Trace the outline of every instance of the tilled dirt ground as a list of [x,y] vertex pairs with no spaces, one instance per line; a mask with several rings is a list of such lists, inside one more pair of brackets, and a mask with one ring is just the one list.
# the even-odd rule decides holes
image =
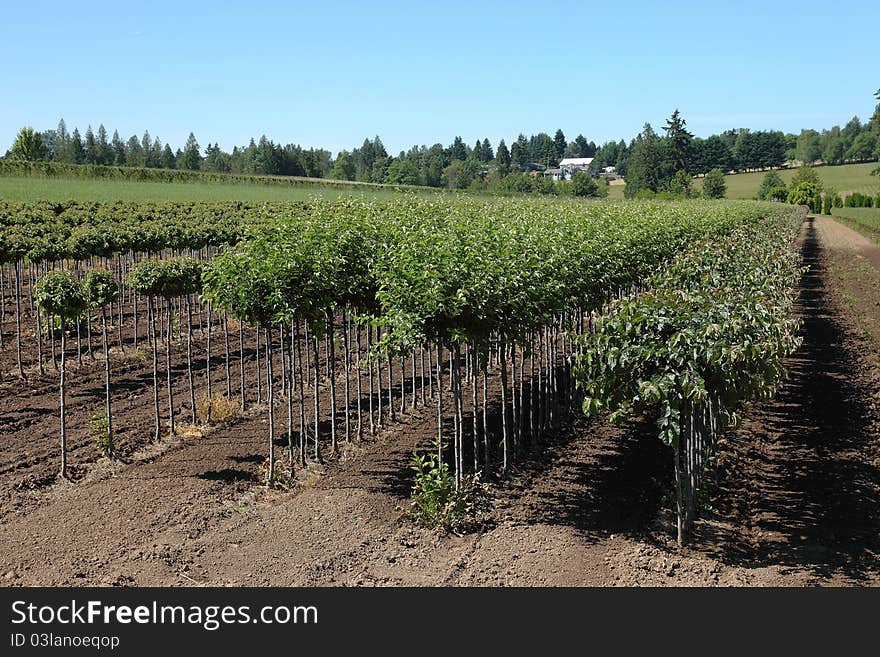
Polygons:
[[[3,432],[1,448],[0,584],[11,585],[740,585],[880,585],[880,408],[876,344],[856,329],[840,290],[830,288],[835,260],[862,257],[876,246],[860,243],[837,223],[822,217],[807,226],[804,244],[809,271],[804,277],[799,309],[804,321],[804,346],[789,362],[790,377],[775,401],[750,406],[743,426],[725,437],[692,547],[680,551],[672,540],[669,503],[671,457],[653,435],[649,421],[620,429],[601,421],[574,420],[493,490],[494,507],[481,530],[459,536],[445,536],[419,528],[406,517],[411,480],[407,466],[412,449],[429,445],[435,432],[434,408],[407,413],[393,427],[300,476],[301,484],[291,491],[267,491],[258,484],[265,449],[266,419],[258,407],[229,426],[149,445],[152,400],[145,365],[118,364],[120,377],[131,366],[131,398],[121,397],[116,408],[128,433],[125,462],[96,461],[86,438],[71,457],[78,469],[76,483],[50,483],[54,466],[56,390],[50,379],[30,390],[5,382],[0,404]],[[73,391],[74,403],[100,403],[102,375],[99,368]]]

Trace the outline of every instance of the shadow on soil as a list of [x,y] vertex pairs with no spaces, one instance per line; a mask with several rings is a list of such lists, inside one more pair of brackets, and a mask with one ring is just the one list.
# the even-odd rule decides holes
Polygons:
[[798,305],[802,321],[803,347],[786,363],[790,378],[774,401],[756,407],[742,428],[727,438],[730,455],[723,459],[714,496],[723,514],[733,522],[733,530],[724,530],[703,522],[697,537],[697,547],[713,547],[722,561],[750,567],[778,564],[803,567],[820,576],[843,575],[859,580],[877,572],[877,552],[880,547],[880,471],[871,461],[870,452],[877,439],[868,425],[867,391],[859,385],[859,352],[830,312],[834,302],[824,285],[826,271],[812,219],[806,225],[803,255],[809,270],[803,275]]

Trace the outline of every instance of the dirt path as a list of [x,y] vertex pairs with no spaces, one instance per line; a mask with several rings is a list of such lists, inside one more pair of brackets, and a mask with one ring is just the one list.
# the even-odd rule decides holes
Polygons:
[[880,270],[880,247],[869,238],[829,217],[816,217],[815,222],[817,238],[824,249],[834,251],[845,251],[858,258],[863,258],[872,264],[876,269]]
[[576,420],[497,489],[496,506],[485,530],[463,536],[437,536],[405,520],[410,482],[407,463],[412,449],[429,444],[435,434],[433,408],[407,415],[393,430],[347,452],[342,459],[304,477],[307,484],[293,492],[267,492],[258,485],[265,429],[263,415],[253,415],[205,436],[136,452],[129,464],[95,469],[83,481],[34,492],[35,501],[3,516],[0,529],[0,584],[221,585],[744,585],[880,584],[880,476],[878,376],[835,291],[829,289],[828,257],[833,252],[862,253],[872,251],[836,223],[820,219],[806,232],[805,255],[811,270],[804,276],[799,310],[804,320],[804,347],[788,362],[791,376],[776,400],[749,408],[745,424],[725,440],[706,517],[697,524],[697,544],[681,552],[670,539],[670,458],[647,423],[619,429],[600,421]]

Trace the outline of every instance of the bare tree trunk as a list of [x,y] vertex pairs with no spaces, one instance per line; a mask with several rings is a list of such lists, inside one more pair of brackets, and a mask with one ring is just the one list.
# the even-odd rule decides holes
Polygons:
[[110,377],[109,350],[107,324],[106,306],[101,306],[102,318],[102,345],[104,358],[105,380],[105,410],[107,423],[106,430],[108,445],[112,454],[113,433],[112,424]]
[[266,485],[270,487],[273,484],[275,476],[274,463],[274,395],[273,372],[272,333],[271,325],[266,328],[266,353],[268,412],[269,435],[268,438],[269,445],[268,458],[268,469]]
[[312,345],[314,361],[314,388],[313,392],[314,402],[314,424],[315,428],[314,443],[314,448],[315,460],[320,463],[321,462],[320,441],[320,432],[319,428],[320,422],[319,395],[319,375],[320,371],[319,358],[319,343],[317,335],[312,335]]
[[159,441],[161,434],[158,393],[158,365],[157,344],[155,334],[155,321],[152,296],[147,296],[149,332],[151,339],[153,362],[153,390],[154,412],[155,425],[154,426],[154,441]]
[[166,357],[166,372],[167,390],[169,406],[169,431],[171,436],[175,435],[174,407],[173,390],[173,380],[171,362],[172,321],[171,302],[169,299],[166,303],[167,313]]
[[344,407],[345,411],[345,441],[350,442],[351,438],[350,415],[350,385],[349,381],[350,365],[349,332],[349,326],[347,314],[343,311],[342,315],[343,337],[343,346],[344,352],[343,356],[344,364],[344,389],[345,403]]
[[192,307],[190,295],[186,295],[186,301],[187,323],[187,369],[189,393],[190,398],[192,423],[195,427],[197,423],[196,403],[195,397],[192,360],[192,335],[193,331],[192,320]]
[[22,338],[21,315],[21,305],[20,301],[21,293],[21,287],[20,264],[17,259],[14,266],[15,276],[15,291],[16,313],[16,336],[17,358],[17,365],[20,378],[25,379],[22,358]]
[[37,345],[38,351],[38,367],[41,376],[45,373],[44,368],[43,343],[42,336],[41,315],[41,311],[37,307],[36,316]]
[[328,324],[329,334],[327,340],[328,351],[327,355],[330,384],[330,405],[331,427],[331,447],[333,455],[337,455],[338,451],[336,421],[336,391],[335,368],[335,327],[333,313],[328,313]]
[[300,427],[299,438],[299,449],[300,465],[304,468],[306,464],[306,431],[305,408],[305,397],[303,373],[303,361],[298,324],[297,325],[296,341],[297,357],[297,372],[299,392]]
[[362,408],[362,385],[361,376],[360,341],[361,337],[360,332],[360,324],[355,322],[355,360],[356,382],[357,410],[357,441],[361,442],[363,435]]
[[442,383],[442,367],[441,348],[437,344],[436,351],[436,357],[437,397],[437,419],[438,443],[437,447],[438,451],[438,459],[442,462],[442,446],[443,428]]
[[[208,401],[206,415],[206,423],[211,423],[213,401],[212,390],[211,363],[211,339],[212,335],[211,310],[211,303],[208,301],[207,308],[208,320],[206,348],[206,378],[207,388],[206,392]],[[201,320],[201,312],[200,317]]]
[[65,357],[66,345],[66,341],[62,319],[61,340],[61,355],[60,378],[60,414],[61,436],[61,459],[60,476],[63,480],[67,478],[67,463],[66,408],[66,382],[65,378],[66,372]]
[[240,397],[241,411],[244,412],[246,408],[245,368],[244,345],[244,326],[243,321],[239,318],[239,369]]
[[509,451],[509,434],[507,404],[507,386],[508,382],[507,369],[506,346],[503,340],[499,344],[500,369],[501,371],[501,392],[502,438],[503,449],[502,462],[502,472],[506,474],[508,469]]
[[291,320],[289,331],[289,347],[288,358],[285,365],[286,375],[288,381],[286,398],[287,402],[288,426],[288,452],[290,472],[291,479],[295,476],[293,434],[293,389],[294,367],[295,363],[294,352],[295,321]]
[[231,382],[230,346],[229,340],[228,321],[228,314],[224,311],[223,318],[224,339],[225,349],[225,364],[226,386],[226,394],[227,400],[231,400],[232,393]]

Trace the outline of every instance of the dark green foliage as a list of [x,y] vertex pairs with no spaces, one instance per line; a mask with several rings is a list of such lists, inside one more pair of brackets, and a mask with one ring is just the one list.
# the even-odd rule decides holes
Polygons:
[[795,290],[801,271],[795,240],[803,215],[785,210],[755,224],[746,225],[728,236],[711,239],[685,252],[652,278],[646,293],[615,302],[596,324],[594,332],[584,335],[584,351],[577,361],[577,378],[585,396],[583,407],[588,416],[609,409],[615,422],[647,409],[659,409],[658,429],[661,440],[673,446],[679,439],[679,414],[683,404],[712,405],[722,425],[730,422],[742,402],[773,395],[785,372],[780,361],[798,346],[797,323],[790,318]]
[[43,140],[42,135],[36,132],[30,127],[25,127],[20,130],[10,151],[10,157],[15,160],[36,161],[43,159],[47,153]]
[[200,169],[202,160],[199,145],[192,131],[188,137],[187,141],[183,150],[183,155],[178,164],[183,168],[194,171]]
[[812,212],[821,213],[822,205],[821,189],[816,186],[815,183],[804,181],[790,187],[787,198],[788,203],[798,205],[805,205],[809,207]]
[[84,312],[88,305],[83,285],[69,272],[62,270],[58,270],[47,274],[38,281],[34,293],[34,300],[41,309],[48,314],[57,316],[67,320],[76,318]]
[[83,284],[83,288],[89,308],[99,308],[117,300],[119,293],[119,286],[112,272],[100,269],[90,269],[87,274]]
[[769,171],[764,177],[756,198],[759,200],[785,202],[788,190],[781,176],[775,171]]
[[692,134],[686,128],[686,121],[682,118],[678,109],[676,109],[668,120],[664,128],[669,151],[668,156],[673,171],[686,171],[690,168]]
[[673,177],[669,183],[667,191],[682,198],[691,198],[694,194],[692,177],[686,170],[679,170]]
[[200,292],[202,287],[202,263],[189,258],[162,260],[152,259],[141,261],[134,266],[128,276],[127,283],[133,289],[144,295],[169,299]]
[[843,207],[862,208],[868,207],[866,208],[874,207],[874,199],[872,196],[863,194],[858,192],[854,192],[846,196],[843,202]]
[[587,172],[581,171],[575,171],[572,176],[571,185],[571,195],[585,197],[598,195],[598,186],[596,182]]
[[624,192],[627,198],[636,197],[643,190],[654,192],[658,191],[662,177],[661,164],[662,156],[659,138],[653,130],[650,124],[646,124],[642,132],[636,139],[627,161],[626,186]]
[[726,184],[724,180],[724,174],[721,169],[716,168],[709,171],[704,178],[703,187],[703,197],[710,199],[717,199],[724,198],[726,191]]

